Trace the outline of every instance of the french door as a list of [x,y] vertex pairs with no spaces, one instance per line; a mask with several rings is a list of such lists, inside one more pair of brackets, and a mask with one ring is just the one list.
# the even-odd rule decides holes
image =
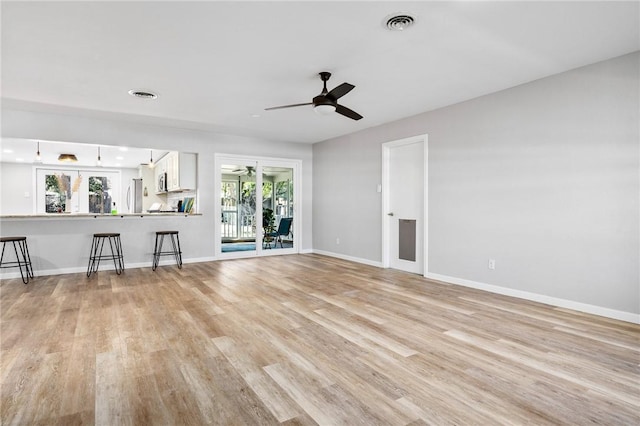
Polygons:
[[216,257],[225,258],[247,257],[261,255],[291,254],[299,252],[299,213],[295,207],[298,200],[300,161],[266,158],[255,158],[225,155],[215,155],[216,179],[215,188],[219,188],[219,200],[216,204],[215,251]]

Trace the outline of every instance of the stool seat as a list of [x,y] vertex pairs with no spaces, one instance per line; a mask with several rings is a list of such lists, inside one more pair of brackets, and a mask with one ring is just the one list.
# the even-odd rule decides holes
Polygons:
[[0,242],[3,242],[26,241],[26,237],[22,236],[14,236],[12,237],[0,237]]
[[[157,268],[159,263],[159,258],[162,256],[174,256],[178,267],[180,270],[182,267],[182,259],[178,231],[171,230],[167,231],[156,231],[155,245],[154,248],[152,269],[154,272]],[[171,240],[172,250],[168,251],[162,251],[164,237],[168,235]]]
[[[34,275],[26,238],[25,236],[11,236],[7,237],[0,237],[0,243],[2,243],[2,253],[0,256],[0,268],[19,268],[22,280],[24,284],[28,284],[29,278],[33,279]],[[16,259],[17,260],[5,262],[4,258],[6,243],[11,243],[13,246]]]
[[[124,260],[122,246],[120,237],[120,233],[94,233],[91,247],[87,272],[87,277],[98,271],[100,260],[113,260],[116,273],[120,275],[124,269]],[[111,254],[103,254],[103,249],[106,241],[108,241],[111,252]]]

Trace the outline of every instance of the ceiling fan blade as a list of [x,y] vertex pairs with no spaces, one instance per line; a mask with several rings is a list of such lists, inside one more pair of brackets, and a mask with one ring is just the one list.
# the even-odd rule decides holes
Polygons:
[[331,90],[330,92],[325,95],[328,99],[336,100],[345,95],[353,89],[355,88],[355,86],[351,84],[345,82]]
[[308,102],[310,103],[303,103],[295,104],[280,106],[265,108],[265,110],[272,110],[289,108],[302,106],[311,105],[312,105],[312,102]]
[[341,105],[337,105],[336,107],[336,111],[335,112],[352,119],[355,120],[359,120],[363,118],[363,116],[348,108]]

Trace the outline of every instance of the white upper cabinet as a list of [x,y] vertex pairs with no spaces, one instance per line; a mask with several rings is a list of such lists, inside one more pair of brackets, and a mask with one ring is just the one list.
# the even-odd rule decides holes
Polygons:
[[171,152],[162,159],[166,161],[167,185],[167,191],[173,191],[196,190],[196,166],[197,168],[196,154],[191,153]]

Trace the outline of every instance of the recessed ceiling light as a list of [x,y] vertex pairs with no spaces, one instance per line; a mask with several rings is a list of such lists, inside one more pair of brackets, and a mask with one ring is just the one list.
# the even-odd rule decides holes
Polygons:
[[393,31],[401,31],[405,30],[410,27],[415,23],[415,19],[411,15],[404,13],[397,13],[395,14],[389,15],[383,20],[383,24],[388,30]]
[[155,99],[159,96],[157,94],[150,91],[133,89],[128,91],[128,93],[132,96],[139,98],[146,99]]
[[116,159],[117,160],[122,160],[125,158],[121,156],[117,156]]
[[22,158],[16,158],[16,162],[24,162],[24,159]]
[[129,150],[128,149],[127,147],[119,147],[119,151],[125,152]]
[[257,118],[261,117],[261,115],[256,113],[257,114],[252,114],[251,117],[253,118]]
[[3,149],[3,153],[13,153],[13,150],[9,149]]

